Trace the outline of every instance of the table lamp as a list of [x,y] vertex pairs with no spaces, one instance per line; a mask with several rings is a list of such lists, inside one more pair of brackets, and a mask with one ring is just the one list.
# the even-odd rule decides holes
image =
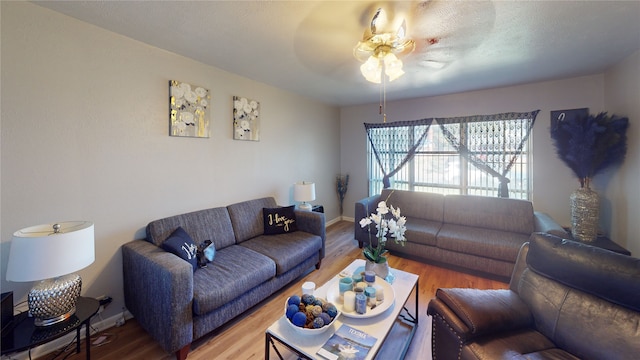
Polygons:
[[311,182],[306,182],[302,181],[304,182],[299,182],[294,185],[294,200],[298,202],[303,202],[299,205],[299,209],[301,210],[312,211],[312,205],[306,202],[315,200],[315,183]]
[[40,281],[29,291],[28,300],[29,313],[33,317],[36,326],[49,326],[66,320],[75,313],[77,299],[80,295],[81,287],[81,279],[79,275],[74,273],[90,265],[95,260],[94,239],[94,226],[92,222],[82,221],[73,221],[33,226],[17,231],[13,234],[8,261],[6,277],[7,281],[21,282]]

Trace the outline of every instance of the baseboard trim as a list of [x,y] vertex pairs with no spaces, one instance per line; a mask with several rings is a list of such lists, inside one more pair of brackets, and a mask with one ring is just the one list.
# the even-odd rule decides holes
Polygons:
[[325,227],[331,226],[332,225],[341,221],[345,221],[354,222],[354,219],[349,217],[340,216],[338,217],[333,219],[325,223]]

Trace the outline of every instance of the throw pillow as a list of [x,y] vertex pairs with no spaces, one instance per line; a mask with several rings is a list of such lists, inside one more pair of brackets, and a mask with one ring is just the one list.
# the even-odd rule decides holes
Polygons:
[[199,245],[197,253],[197,261],[200,268],[206,267],[208,262],[212,262],[215,256],[215,250],[216,252],[215,246],[211,240],[206,240],[201,244]]
[[168,251],[178,256],[191,264],[194,272],[196,270],[198,265],[197,260],[197,246],[188,234],[182,227],[178,227],[162,244],[162,248],[166,251]]
[[264,235],[270,235],[286,233],[297,231],[296,218],[294,208],[296,207],[292,205],[293,206],[274,208],[263,208],[264,226]]

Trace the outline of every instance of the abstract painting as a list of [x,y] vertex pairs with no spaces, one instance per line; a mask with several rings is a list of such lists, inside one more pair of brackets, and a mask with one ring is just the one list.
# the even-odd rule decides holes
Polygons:
[[208,138],[209,136],[209,109],[211,97],[209,91],[201,86],[197,86],[174,80],[169,81],[170,89],[170,136]]
[[238,140],[259,141],[260,136],[259,131],[259,127],[260,123],[259,119],[260,113],[260,102],[243,97],[233,96],[233,114],[234,132],[233,139]]

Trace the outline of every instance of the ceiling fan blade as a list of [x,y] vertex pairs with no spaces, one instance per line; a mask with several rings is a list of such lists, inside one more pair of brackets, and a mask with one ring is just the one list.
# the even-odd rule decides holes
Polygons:
[[396,33],[396,36],[400,39],[404,39],[406,35],[406,18],[402,23],[400,27],[398,29]]
[[382,11],[386,23],[386,16],[383,11],[382,8],[378,8],[376,12],[372,18],[370,28],[372,34],[377,34],[377,29],[376,24],[381,13]]

